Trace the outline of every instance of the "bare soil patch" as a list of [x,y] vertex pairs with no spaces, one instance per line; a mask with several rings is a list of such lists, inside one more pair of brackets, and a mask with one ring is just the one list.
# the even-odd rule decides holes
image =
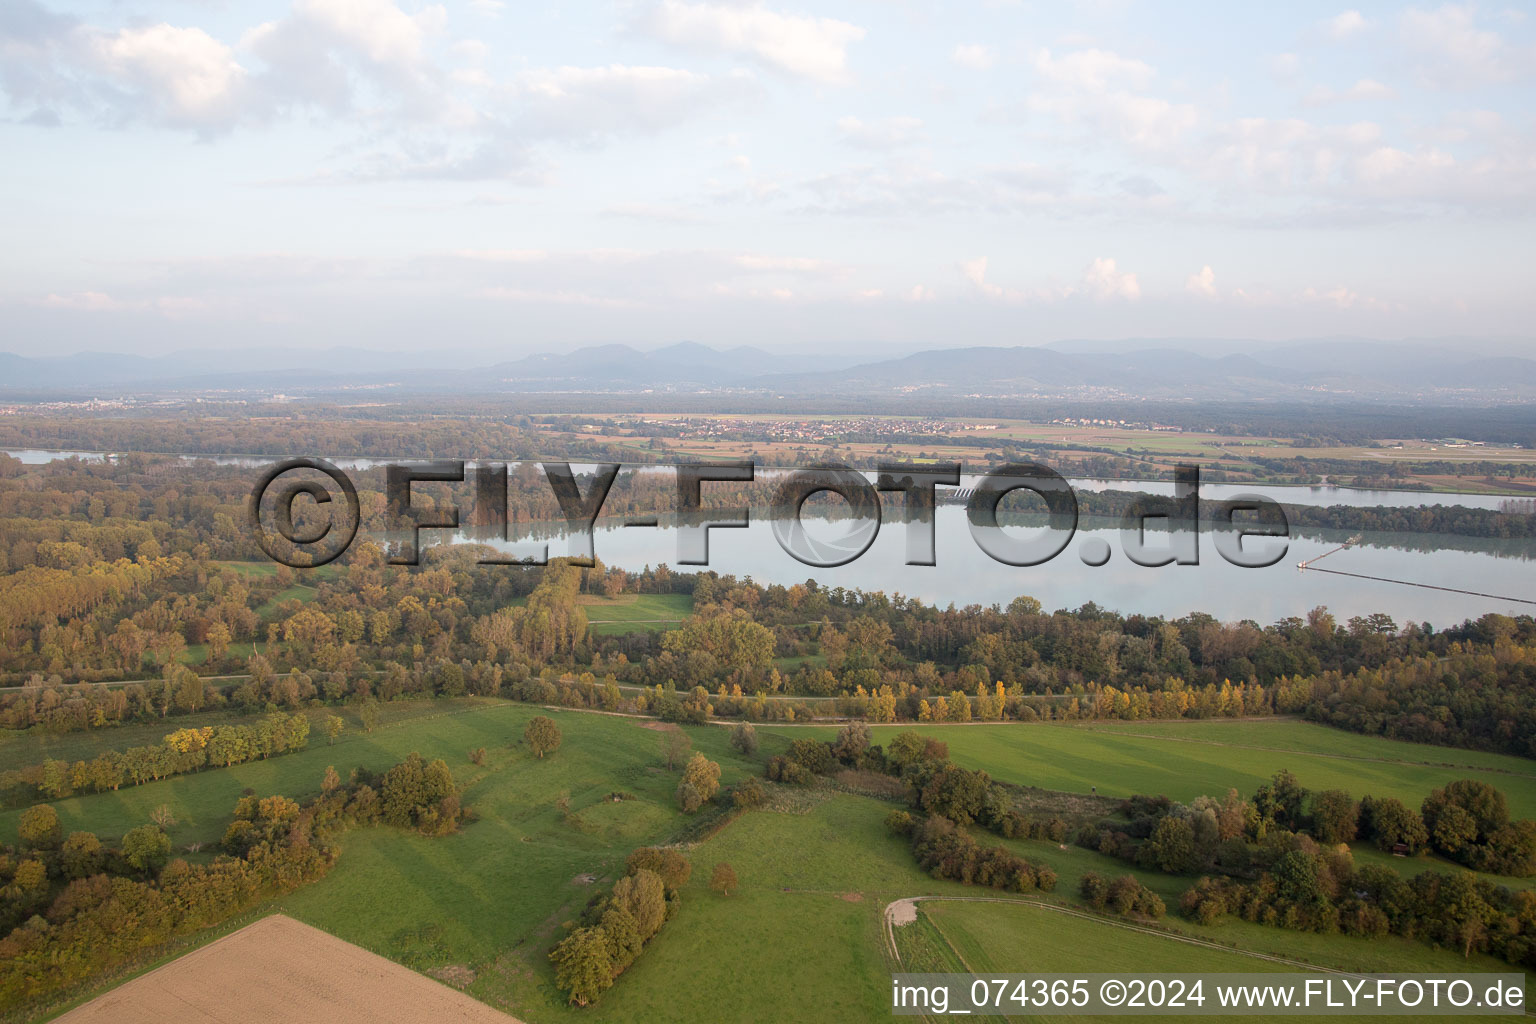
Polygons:
[[[180,1024],[312,1024],[318,1020],[333,1024],[520,1024],[516,1019],[418,973],[291,918],[274,914],[126,983],[55,1019],[60,1024],[159,1024],[170,1019]],[[467,967],[455,968],[474,979]]]

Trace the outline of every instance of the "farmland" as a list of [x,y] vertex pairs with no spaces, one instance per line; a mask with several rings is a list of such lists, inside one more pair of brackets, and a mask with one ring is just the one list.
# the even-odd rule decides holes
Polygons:
[[[215,844],[241,791],[313,795],[326,766],[382,768],[414,750],[447,760],[476,819],[458,835],[434,839],[376,826],[347,836],[339,864],[322,880],[276,901],[272,908],[421,972],[462,967],[470,995],[536,1024],[570,1018],[619,1022],[870,1018],[885,1012],[887,966],[881,931],[885,903],[914,895],[965,895],[972,889],[928,877],[882,823],[892,803],[838,788],[774,789],[768,808],[738,817],[714,834],[695,835],[671,798],[677,774],[661,764],[655,722],[602,714],[554,713],[565,739],[555,756],[536,760],[521,742],[522,727],[538,709],[496,699],[405,702],[368,735],[351,722],[339,742],[257,762],[55,803],[65,827],[114,835],[144,821],[154,807],[167,803],[178,819],[170,834],[175,845]],[[1392,792],[1414,802],[1446,779],[1480,772],[1497,783],[1520,815],[1536,804],[1536,784],[1519,760],[1348,736],[1338,757],[1318,752],[1316,727],[1288,721],[1098,727],[1022,724],[924,727],[923,733],[945,739],[956,761],[1020,784],[1081,793],[1101,777],[1100,793],[1163,792],[1183,798],[1236,786],[1245,791],[1285,766],[1310,786],[1348,785],[1356,792]],[[594,1010],[577,1012],[565,1006],[543,954],[596,887],[622,874],[622,858],[637,845],[684,840],[694,867],[675,920]],[[1180,920],[1165,927],[1246,950],[1355,969],[1465,969],[1462,959],[1398,937],[1375,942],[1281,931],[1233,920],[1206,928]],[[923,914],[957,949],[1030,949],[1042,942],[1038,909],[935,903]],[[1009,840],[1006,845],[1061,876],[1051,902],[1072,902],[1083,872],[1135,873],[1172,904],[1188,880],[1132,869],[1099,853],[1037,841]],[[711,725],[687,729],[692,745],[720,763],[727,785],[760,770],[761,760],[818,729],[764,729],[758,757],[743,758],[728,746],[726,729]],[[1158,937],[1115,933],[1109,943],[1084,933],[1107,958],[1168,948],[1168,968],[1222,963]],[[727,897],[708,890],[709,866],[722,861],[734,865],[741,888]],[[1110,926],[1052,920],[1047,934],[1104,929]],[[19,811],[0,815],[0,834],[12,839]],[[1476,764],[1476,770],[1437,767],[1444,760]],[[484,764],[471,764],[468,751],[484,746]],[[1023,969],[999,960],[990,969]]]

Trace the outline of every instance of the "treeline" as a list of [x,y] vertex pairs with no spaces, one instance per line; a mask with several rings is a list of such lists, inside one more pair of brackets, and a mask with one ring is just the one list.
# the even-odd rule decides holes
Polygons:
[[90,760],[65,761],[51,758],[38,764],[0,773],[0,799],[10,806],[42,799],[63,799],[77,794],[113,791],[211,767],[226,767],[306,748],[311,722],[301,711],[286,715],[275,711],[259,722],[178,729],[166,735],[161,743],[102,752]]
[[446,766],[416,756],[382,776],[359,770],[348,785],[328,778],[321,796],[303,805],[282,796],[241,798],[220,855],[207,865],[170,858],[170,841],[158,826],[146,825],[130,831],[117,846],[107,846],[91,832],[75,832],[65,837],[51,805],[38,805],[22,816],[19,845],[0,849],[0,906],[6,934],[0,941],[0,1011],[13,1011],[92,980],[150,953],[175,937],[213,926],[270,898],[322,877],[338,858],[337,837],[347,829],[380,821],[438,834],[454,830],[462,816]]
[[849,768],[892,776],[903,783],[916,814],[898,809],[886,817],[887,829],[908,839],[919,865],[935,877],[1016,892],[1051,891],[1058,879],[1050,865],[1031,863],[1003,846],[984,847],[965,829],[973,823],[1010,838],[1028,830],[1024,816],[1013,809],[1010,794],[983,771],[971,771],[949,761],[947,744],[911,731],[899,733],[886,748],[871,743],[868,725],[856,722],[843,727],[832,741],[794,739],[786,753],[769,758],[765,773],[770,780],[788,784],[809,785],[818,777]]
[[649,847],[636,850],[626,861],[626,873],[610,891],[593,896],[572,930],[550,951],[549,958],[555,968],[557,986],[578,1006],[587,1006],[612,984],[635,960],[680,906],[680,890],[691,875],[691,863],[676,850]]
[[[1385,865],[1356,866],[1347,843],[1366,839],[1382,850],[1406,856],[1428,849],[1479,871],[1524,877],[1536,874],[1536,821],[1511,821],[1503,793],[1479,780],[1458,780],[1432,792],[1417,811],[1394,798],[1366,797],[1357,802],[1341,790],[1309,792],[1289,772],[1282,771],[1247,800],[1230,790],[1222,800],[1206,796],[1184,805],[1161,797],[1137,796],[1125,801],[1115,817],[1082,827],[1075,841],[1082,846],[1159,872],[1203,876],[1179,898],[1182,914],[1204,925],[1230,914],[1248,921],[1295,930],[1369,937],[1393,933],[1470,952],[1484,951],[1521,965],[1536,965],[1536,894],[1495,884],[1469,871],[1456,875],[1427,870],[1406,881]],[[1096,881],[1093,892],[1110,901],[1109,892]]]
[[1536,876],[1536,820],[1511,820],[1503,793],[1480,780],[1459,780],[1432,792],[1416,810],[1394,798],[1367,796],[1358,801],[1342,790],[1308,791],[1288,771],[1280,771],[1249,800],[1230,790],[1222,800],[1205,795],[1185,805],[1161,797],[1135,796],[1123,804],[1117,817],[1082,827],[1076,839],[1078,845],[1158,871],[1185,875],[1211,870],[1240,875],[1266,870],[1293,845],[1296,835],[1324,848],[1367,839],[1383,851],[1410,855],[1426,849],[1480,871],[1520,877]]

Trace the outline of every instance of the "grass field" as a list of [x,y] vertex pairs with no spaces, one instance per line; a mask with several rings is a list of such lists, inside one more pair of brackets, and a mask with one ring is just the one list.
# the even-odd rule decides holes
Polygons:
[[[948,742],[952,759],[967,767],[985,770],[1000,780],[1049,789],[1123,797],[1139,793],[1161,794],[1184,802],[1204,794],[1220,796],[1231,786],[1247,797],[1281,768],[1290,769],[1309,790],[1345,789],[1355,796],[1393,796],[1416,808],[1432,789],[1463,776],[1484,779],[1506,793],[1514,817],[1536,817],[1536,762],[1505,755],[1478,753],[1346,733],[1297,720],[1270,720],[1103,724],[1048,723],[1000,726],[947,725],[887,726],[872,729],[878,743],[909,727]],[[771,729],[787,739],[809,732],[829,739],[835,730]]]
[[685,594],[630,594],[611,598],[593,595],[583,595],[578,603],[583,606],[588,618],[590,632],[597,636],[649,631],[657,632],[677,627],[683,619],[692,613],[692,596]]
[[[935,968],[980,973],[1269,973],[1293,971],[1300,969],[1235,950],[1223,950],[1190,944],[1173,937],[1123,927],[1112,919],[1096,920],[1063,914],[1039,905],[951,901],[930,901],[919,904],[919,921],[897,930],[898,948],[902,950],[904,969],[919,970],[926,967],[906,967],[909,948],[920,964],[922,957],[947,956],[963,966]],[[1050,1020],[1110,1020],[1114,1018],[1039,1015],[1015,1019]],[[1508,966],[1483,963],[1476,966],[1463,965],[1462,970],[1508,970]],[[1281,1017],[1243,1014],[1240,1019],[1249,1022],[1287,1019]],[[1375,1019],[1405,1021],[1423,1018],[1381,1016]],[[1402,963],[1395,969],[1405,971],[1413,969]],[[1498,1017],[1466,1018],[1492,1021]],[[1208,1007],[1212,995],[1205,991]]]
[[[690,823],[672,802],[678,773],[662,766],[655,723],[617,716],[554,711],[485,698],[388,704],[379,730],[363,735],[354,719],[334,747],[317,733],[309,750],[264,761],[56,803],[66,829],[87,828],[113,838],[168,803],[175,814],[174,844],[216,843],[244,789],[302,797],[317,792],[325,766],[386,768],[412,749],[447,761],[477,817],[457,835],[433,839],[385,828],[367,828],[344,836],[340,861],[325,879],[274,902],[273,908],[420,971],[457,964],[474,972],[469,994],[536,1024],[570,1019],[631,1024],[654,1021],[841,1021],[883,1018],[888,1012],[889,965],[884,950],[882,911],[887,901],[917,895],[975,895],[979,892],[919,872],[905,842],[886,833],[887,801],[825,789],[774,789],[769,809],[746,814],[688,849],[694,868],[680,911],[630,971],[592,1009],[568,1009],[555,989],[545,954],[562,928],[635,847],[683,836]],[[1427,783],[1463,774],[1425,762],[1436,756],[1472,760],[1510,795],[1515,813],[1529,813],[1533,783],[1519,762],[1333,733],[1350,758],[1315,752],[1317,726],[1283,722],[1172,723],[1166,736],[1131,735],[1120,729],[1061,726],[922,727],[949,742],[952,757],[1011,781],[1083,791],[1083,779],[1119,775],[1125,792],[1148,790],[1186,798],[1235,784],[1246,793],[1280,767],[1291,767],[1305,784],[1422,797]],[[955,911],[946,903],[932,921],[949,946],[961,950],[1093,949],[1103,956],[1140,957],[1138,969],[1197,950],[1196,966],[1215,971],[1224,951],[1151,948],[1098,922],[1039,923],[1043,911],[1000,905],[996,911]],[[1348,970],[1501,970],[1502,966],[1396,938],[1369,941],[1289,932],[1231,920],[1205,929],[1172,917],[1169,928],[1226,945]],[[1140,872],[1094,852],[1044,842],[1008,841],[1023,857],[1052,865],[1061,879],[1053,900],[1072,901],[1082,873],[1136,874],[1172,904],[1190,879]],[[744,761],[729,748],[726,728],[689,728],[694,745],[722,765],[724,784],[761,770],[763,758],[815,730],[762,728],[759,757]],[[555,716],[565,740],[553,757],[537,761],[521,745],[522,725],[537,713]],[[711,867],[722,860],[735,866],[741,888],[727,898],[707,889]],[[0,813],[0,836],[14,837],[18,812]],[[1041,969],[1036,960],[1017,968],[999,959],[990,969]],[[485,765],[470,764],[468,752],[486,746]],[[607,800],[617,790],[634,800]]]

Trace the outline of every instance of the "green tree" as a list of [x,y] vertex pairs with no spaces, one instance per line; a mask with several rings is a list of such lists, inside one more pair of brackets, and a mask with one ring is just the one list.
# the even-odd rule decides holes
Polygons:
[[50,850],[57,849],[62,839],[62,828],[56,811],[50,804],[40,804],[29,808],[23,812],[18,823],[18,837],[22,845],[27,848]]
[[365,732],[370,734],[375,731],[380,719],[380,710],[378,702],[374,700],[369,700],[362,703],[358,708],[358,715]]
[[1398,843],[1408,847],[1408,852],[1413,853],[1424,847],[1428,841],[1428,833],[1420,814],[1405,805],[1395,798],[1367,798],[1362,799],[1360,807],[1361,833],[1368,838],[1373,838],[1379,849],[1390,853]]
[[170,841],[168,836],[156,825],[142,825],[130,830],[123,837],[121,847],[125,860],[139,871],[150,874],[159,869],[170,854]]
[[558,727],[552,719],[541,715],[530,719],[525,728],[524,739],[540,760],[548,753],[553,753],[561,744],[562,736]]
[[857,766],[860,757],[870,748],[870,730],[865,722],[854,722],[842,727],[831,744],[831,752],[839,761],[851,766]]
[[972,823],[981,815],[991,783],[989,776],[984,771],[972,771],[947,762],[928,780],[919,793],[919,806],[930,814],[937,814],[963,826]]
[[1164,872],[1178,874],[1192,872],[1199,867],[1198,850],[1193,826],[1190,820],[1181,816],[1170,814],[1158,821],[1143,848],[1142,855],[1146,862]]
[[738,886],[737,874],[729,863],[722,862],[715,865],[710,878],[710,888],[726,896],[730,896],[730,891]]
[[754,726],[749,722],[744,721],[736,724],[731,731],[731,745],[743,755],[749,757],[756,753],[759,744]]
[[328,715],[325,722],[325,728],[328,739],[328,744],[333,744],[343,731],[345,726],[345,722],[340,716],[334,715]]
[[103,845],[95,834],[85,831],[78,831],[70,834],[64,841],[60,855],[60,862],[66,876],[72,879],[78,879],[88,877],[97,873],[101,870],[104,860],[104,852]]
[[602,929],[597,927],[586,927],[575,930],[551,950],[549,957],[555,966],[557,986],[568,994],[569,1001],[579,1006],[587,1006],[613,983],[614,969],[607,937]]
[[1338,790],[1328,790],[1315,793],[1312,799],[1312,833],[1319,842],[1330,844],[1347,843],[1356,840],[1358,807],[1346,791]]

